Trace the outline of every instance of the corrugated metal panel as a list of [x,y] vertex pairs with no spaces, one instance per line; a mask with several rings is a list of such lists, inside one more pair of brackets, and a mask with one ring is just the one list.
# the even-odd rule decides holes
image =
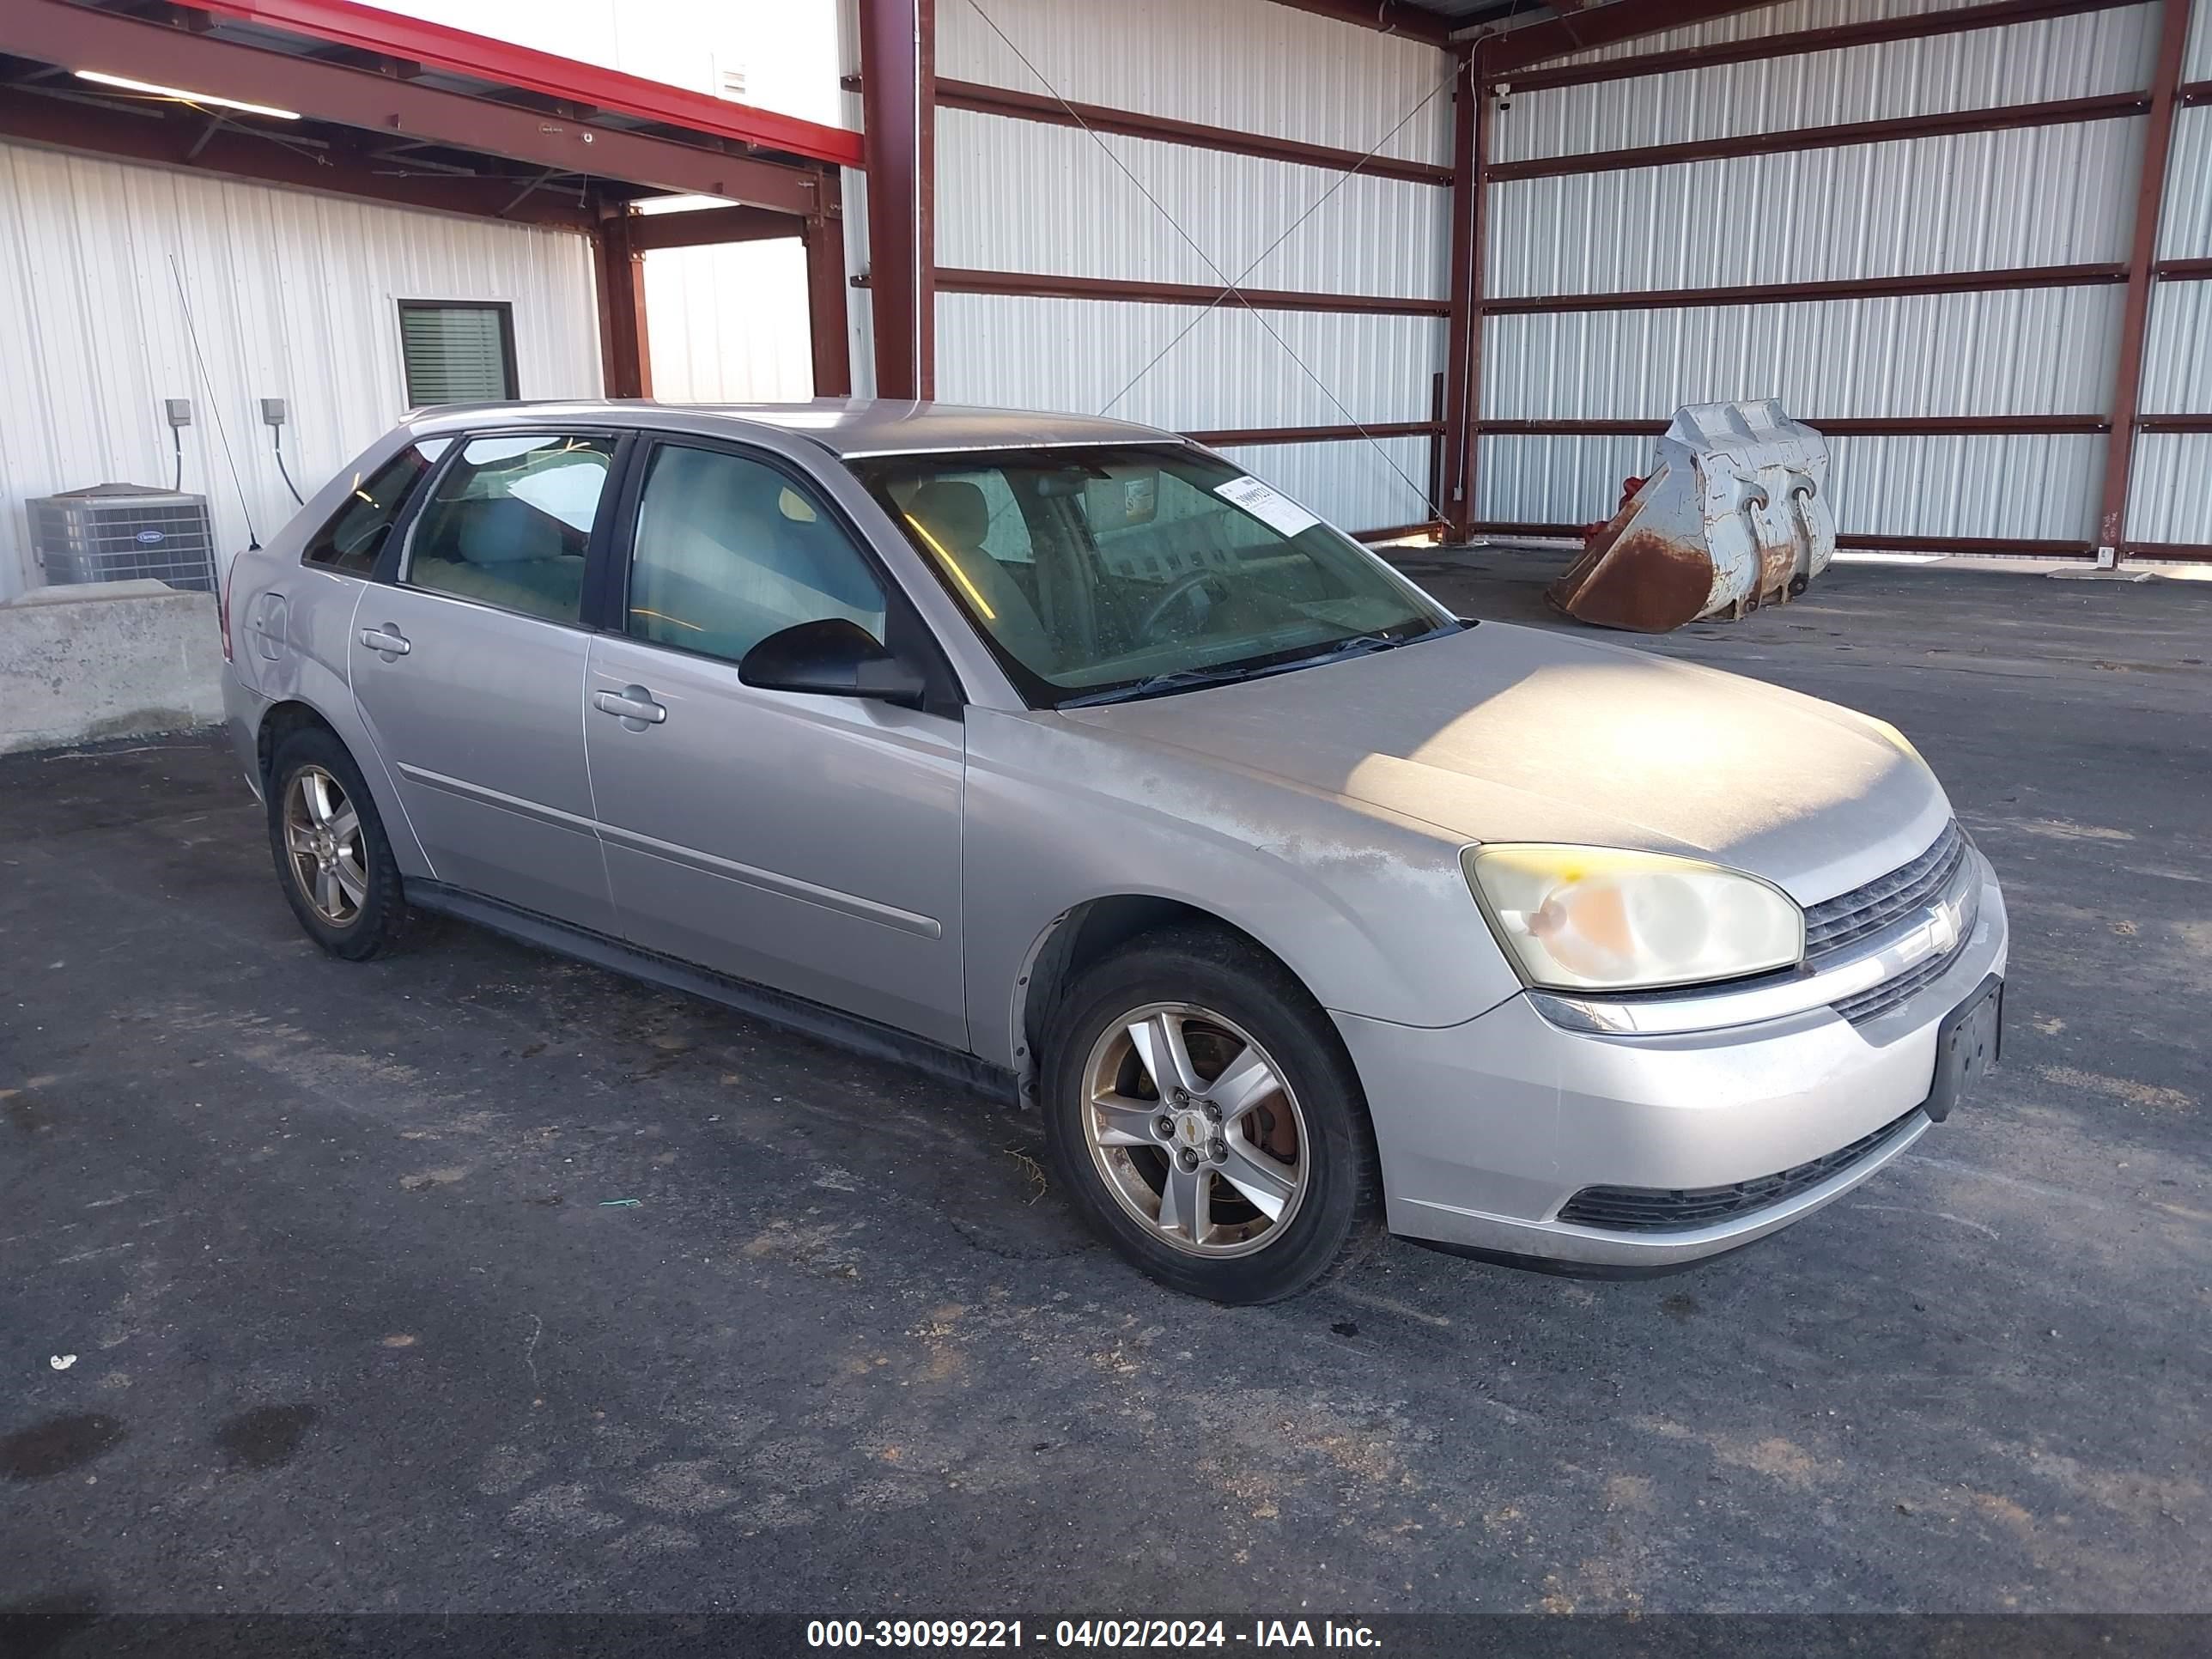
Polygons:
[[653,394],[664,402],[805,401],[814,395],[804,248],[795,239],[649,252],[643,261]]
[[1987,0],[1795,0],[1790,3],[1760,8],[1556,59],[1559,64],[1607,61],[1723,42],[1765,38],[1814,29],[1955,9]]
[[2187,81],[2212,80],[2212,4],[2206,0],[2196,0],[2191,34],[2185,62],[2184,79]]
[[[1057,299],[940,294],[938,301],[938,396],[945,400],[1086,413],[1106,413],[1185,431],[1429,419],[1431,374],[1442,367],[1446,325],[1442,319],[1249,311],[1225,304],[1213,308]],[[1180,334],[1183,337],[1124,396],[1124,388]]]
[[[589,246],[576,234],[429,215],[0,144],[0,362],[7,365],[9,396],[0,401],[0,597],[20,589],[29,573],[22,499],[106,480],[167,483],[173,465],[160,399],[190,397],[197,421],[185,434],[185,488],[210,496],[219,549],[244,546],[247,531],[213,417],[220,410],[255,526],[266,537],[294,511],[258,416],[258,398],[283,396],[291,406],[283,440],[293,475],[307,491],[395,421],[404,406],[396,304],[398,298],[504,300],[513,303],[520,394],[528,398],[596,395],[602,387]],[[194,362],[168,259],[173,253],[189,293],[212,394]]]
[[1449,164],[1451,119],[1447,85],[1451,61],[1436,48],[1261,0],[1115,0],[1109,4],[1039,0],[942,0],[938,8],[938,75],[1137,112],[1412,160]]
[[1425,439],[1395,439],[1379,441],[1247,447],[1220,453],[1339,527],[1353,533],[1427,521],[1433,514],[1426,499],[1431,450]]
[[2212,434],[2144,434],[2137,437],[2126,534],[2131,541],[2212,544]]
[[1502,295],[1568,294],[1824,280],[2026,265],[2118,262],[2127,258],[2143,124],[2140,118],[1923,139],[1493,185],[1487,292]]
[[[2212,106],[2200,106],[2177,110],[2158,254],[2160,259],[2212,258]],[[2212,15],[2212,0],[2199,8],[2203,15]]]
[[1801,418],[2100,413],[2109,395],[2124,291],[2118,286],[1662,311],[1502,316],[1489,319],[1485,335],[1483,411],[1486,419],[1667,419],[1680,404],[1773,396]]
[[[2026,438],[1849,438],[1831,440],[1831,485],[1840,528],[1844,533],[2087,540],[2092,532],[2105,445],[2100,436]],[[1487,521],[1585,523],[1608,518],[1617,503],[1621,479],[1647,471],[1652,451],[1644,440],[1486,437],[1479,443],[1478,516]]]
[[2152,290],[2141,409],[2147,415],[2212,415],[2212,282],[2158,283]]
[[941,265],[1195,284],[1224,279],[1279,289],[1443,298],[1449,291],[1449,193],[1434,186],[1385,179],[946,108],[938,116],[937,256]]
[[2022,25],[1517,94],[1492,120],[1497,160],[1505,161],[2138,90],[2148,85],[2159,28],[2159,8],[2142,5]]

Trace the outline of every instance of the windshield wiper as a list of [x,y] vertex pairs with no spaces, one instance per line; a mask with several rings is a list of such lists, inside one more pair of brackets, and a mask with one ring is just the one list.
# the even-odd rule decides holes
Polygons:
[[1259,664],[1193,668],[1164,673],[1126,685],[1063,700],[1056,707],[1066,708],[1132,700],[1191,689],[1267,677],[1345,657],[1367,654],[1430,638],[1438,632],[1456,631],[1455,624],[1448,624],[1410,636],[1374,632],[1332,641],[1316,650],[1285,659]]
[[1261,677],[1300,665],[1293,663],[1258,665],[1193,668],[1159,674],[1135,683],[1060,701],[1055,707],[1067,708],[1136,699],[1203,686],[1232,683]]

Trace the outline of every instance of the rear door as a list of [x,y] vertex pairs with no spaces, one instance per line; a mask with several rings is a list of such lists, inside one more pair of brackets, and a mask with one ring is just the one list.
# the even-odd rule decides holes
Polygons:
[[631,943],[961,1048],[966,1045],[959,911],[963,728],[959,719],[861,699],[764,690],[741,684],[738,662],[759,639],[799,623],[845,617],[902,650],[921,626],[821,494],[788,461],[742,447],[663,441],[642,467],[626,585],[592,647],[584,718],[600,830],[621,928]]
[[437,881],[610,935],[614,926],[585,760],[581,714],[589,639],[580,621],[587,558],[607,517],[620,439],[606,433],[539,431],[478,434],[460,441],[435,477],[400,546],[386,548],[380,583],[364,591],[349,643],[353,692]]

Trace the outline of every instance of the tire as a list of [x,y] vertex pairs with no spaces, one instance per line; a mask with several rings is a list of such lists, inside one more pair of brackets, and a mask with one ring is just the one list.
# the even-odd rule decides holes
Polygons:
[[325,726],[303,726],[281,739],[271,761],[266,791],[269,840],[280,886],[301,927],[316,944],[335,957],[358,963],[403,946],[416,932],[416,919],[404,901],[400,873],[366,781],[343,743]]
[[[1048,1024],[1042,1101],[1049,1153],[1060,1184],[1087,1223],[1129,1261],[1170,1289],[1228,1304],[1253,1304],[1287,1298],[1310,1288],[1346,1259],[1356,1236],[1379,1233],[1380,1170],[1358,1077],[1321,1007],[1283,966],[1224,929],[1190,927],[1140,937],[1085,971],[1067,988]],[[1194,1087],[1162,1086],[1152,1075],[1152,1060]],[[1170,1032],[1179,1035],[1185,1063],[1177,1060]]]

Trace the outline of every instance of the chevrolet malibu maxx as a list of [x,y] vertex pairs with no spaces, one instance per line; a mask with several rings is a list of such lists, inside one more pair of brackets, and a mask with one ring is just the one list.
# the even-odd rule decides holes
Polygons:
[[1014,1097],[1039,1112],[1065,1199],[1129,1261],[1176,1289],[1237,1304],[1296,1293],[1375,1230],[1519,1265],[1611,1275],[1668,1269],[1751,1243],[1849,1192],[1943,1119],[1996,1056],[2008,933],[1999,886],[1926,764],[1893,726],[1782,689],[1559,633],[1458,618],[1358,544],[1229,461],[1170,433],[1104,420],[921,404],[830,401],[742,410],[605,403],[445,408],[410,416],[319,492],[274,542],[234,562],[223,605],[229,714],[287,900],[311,938],[353,961],[400,944],[420,912],[439,912]]

